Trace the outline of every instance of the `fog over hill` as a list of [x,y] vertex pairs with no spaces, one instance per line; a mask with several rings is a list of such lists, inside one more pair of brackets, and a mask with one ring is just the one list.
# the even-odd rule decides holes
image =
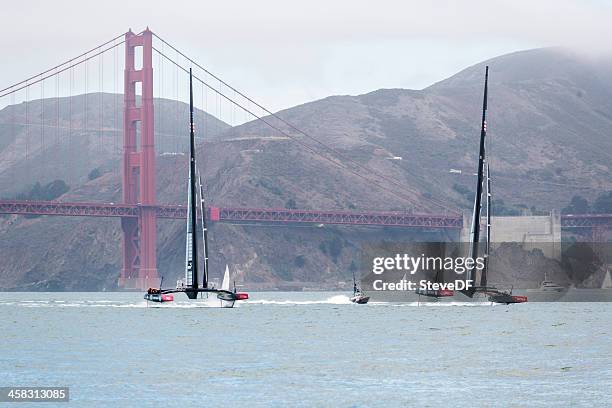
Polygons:
[[[281,111],[279,116],[337,150],[323,154],[343,163],[340,167],[258,121],[231,128],[209,116],[200,128],[212,129],[198,145],[199,164],[205,179],[209,202],[216,206],[291,207],[314,209],[410,209],[416,206],[435,213],[443,210],[431,203],[431,199],[460,210],[470,209],[477,157],[484,65],[490,66],[488,135],[495,197],[504,201],[507,208],[548,210],[563,207],[575,193],[588,198],[612,188],[610,169],[612,154],[612,61],[583,58],[560,49],[538,49],[501,56],[477,65],[422,90],[383,89],[359,96],[333,96]],[[350,279],[351,262],[358,260],[361,243],[434,237],[431,233],[371,228],[338,227],[310,228],[265,227],[216,224],[211,227],[212,277],[219,277],[226,262],[238,273],[237,281],[266,286],[281,286],[289,282],[316,282],[323,287],[335,287],[338,281]],[[0,288],[67,289],[113,289],[120,269],[120,226],[116,220],[1,216]],[[25,155],[25,129],[14,132],[14,116],[24,117],[24,104],[0,110],[0,197],[14,194],[33,182],[63,179],[72,187],[60,200],[116,201],[120,199],[118,164],[113,149],[116,131],[114,114],[103,117],[102,142],[95,131],[69,145],[59,137],[57,157],[67,158],[66,148],[76,153],[73,161],[39,173],[35,164],[36,137],[30,139]],[[159,269],[170,281],[183,274],[184,224],[177,221],[159,221]],[[163,203],[182,203],[186,192],[186,157],[163,155],[158,158],[158,200]],[[178,116],[171,102],[156,101],[156,131],[180,135],[186,115],[184,106]],[[289,127],[269,119],[289,135],[324,153],[325,149]],[[379,180],[356,167],[353,161],[366,166],[405,187]],[[173,150],[172,144],[159,140],[158,153]],[[102,168],[101,176],[90,181],[86,175],[95,168]],[[103,95],[103,100],[114,113],[114,97]],[[73,98],[73,105],[82,111],[84,102]],[[90,118],[98,119],[99,108],[92,107]],[[32,101],[27,115],[33,115],[37,101]],[[403,200],[388,190],[402,191]],[[52,129],[46,137],[54,138]],[[389,160],[396,155],[403,160]]]

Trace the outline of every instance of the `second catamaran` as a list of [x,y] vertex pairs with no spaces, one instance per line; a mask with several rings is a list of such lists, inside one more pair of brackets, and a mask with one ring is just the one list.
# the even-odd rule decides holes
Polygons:
[[491,187],[489,163],[486,157],[487,114],[488,90],[488,81],[489,67],[487,66],[485,72],[485,78],[481,124],[481,128],[477,177],[477,188],[474,203],[470,234],[469,258],[476,259],[479,255],[482,201],[486,178],[486,208],[487,212],[486,223],[486,242],[483,256],[484,260],[484,266],[480,272],[480,279],[478,279],[478,270],[474,267],[469,270],[469,279],[474,284],[470,289],[454,293],[456,297],[468,296],[468,298],[483,297],[494,303],[522,303],[527,301],[527,297],[512,295],[512,291],[503,291],[489,284],[487,277],[489,262],[489,256],[491,244]]
[[[227,266],[221,288],[216,288],[208,283],[208,244],[205,205],[203,189],[199,172],[197,174],[198,187],[196,190],[196,173],[194,115],[193,96],[193,77],[190,69],[190,145],[189,168],[188,203],[185,262],[185,279],[177,281],[177,286],[173,289],[153,288],[149,288],[143,297],[148,301],[157,302],[166,302],[174,300],[170,293],[185,293],[189,299],[196,299],[200,297],[208,297],[210,293],[216,295],[221,307],[233,307],[236,300],[248,300],[248,293],[237,293],[234,286],[234,290],[229,290],[229,270]],[[200,286],[197,229],[197,218],[198,206],[201,217],[203,260]]]

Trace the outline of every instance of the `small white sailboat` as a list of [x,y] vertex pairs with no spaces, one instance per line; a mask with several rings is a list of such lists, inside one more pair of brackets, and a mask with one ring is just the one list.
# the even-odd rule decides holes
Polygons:
[[229,267],[226,263],[226,266],[222,283],[221,288],[223,290],[229,290],[230,286],[230,280]]
[[612,279],[609,267],[608,268],[602,284],[601,287],[603,289],[612,289]]

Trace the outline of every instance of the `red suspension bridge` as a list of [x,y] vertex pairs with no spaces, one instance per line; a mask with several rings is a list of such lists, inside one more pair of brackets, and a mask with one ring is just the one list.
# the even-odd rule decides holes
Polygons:
[[[437,229],[459,229],[463,227],[463,219],[460,214],[433,200],[414,200],[420,194],[401,185],[397,181],[366,167],[289,123],[220,79],[148,29],[138,34],[130,31],[118,37],[49,70],[0,91],[0,97],[13,97],[18,91],[27,92],[34,85],[58,78],[63,72],[69,72],[71,90],[73,78],[72,69],[123,45],[125,49],[125,58],[123,88],[123,114],[121,162],[122,204],[109,203],[8,200],[0,200],[0,213],[30,215],[111,217],[120,218],[123,235],[122,246],[122,268],[118,286],[129,288],[145,288],[158,282],[156,258],[156,231],[158,218],[186,218],[186,207],[178,205],[159,205],[156,200],[156,173],[155,126],[153,54],[170,62],[176,70],[185,70],[184,66],[169,58],[164,47],[168,47],[190,64],[200,69],[203,75],[218,81],[220,88],[214,88],[206,80],[196,76],[203,89],[211,89],[219,98],[238,106],[249,118],[261,121],[277,132],[293,140],[307,150],[318,155],[374,185],[412,204],[410,211],[394,212],[320,211],[312,210],[208,207],[208,218],[213,222],[303,224],[328,224]],[[588,229],[596,236],[602,236],[612,225],[612,215],[565,215],[561,217],[562,227]],[[442,214],[426,214],[421,204],[425,201],[432,203],[427,209],[438,208]],[[41,120],[41,145],[44,145],[44,125]],[[161,49],[154,47],[154,39],[161,41]],[[58,116],[54,127],[60,127]],[[100,113],[99,127],[104,114]]]
[[[455,214],[438,215],[432,214],[414,214],[407,212],[387,212],[331,211],[261,208],[237,208],[207,207],[207,218],[213,222],[249,223],[253,222],[289,224],[322,224],[368,226],[377,226],[430,229],[463,229],[463,218]],[[156,218],[173,219],[186,219],[187,207],[180,205],[156,205],[150,206],[139,204],[89,203],[83,202],[78,203],[49,201],[0,200],[0,214],[67,216],[115,217],[139,219],[144,209],[154,212]],[[561,227],[566,228],[580,228],[597,230],[594,237],[604,229],[612,228],[612,214],[585,214],[571,215],[563,214],[561,218]]]

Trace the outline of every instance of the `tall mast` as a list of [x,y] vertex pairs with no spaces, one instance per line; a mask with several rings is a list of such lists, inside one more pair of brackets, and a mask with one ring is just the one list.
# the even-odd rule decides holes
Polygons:
[[[191,287],[196,290],[198,289],[198,264],[197,241],[197,236],[196,231],[197,227],[196,206],[195,171],[195,145],[194,122],[193,90],[192,77],[192,71],[190,68],[190,158],[189,167],[189,192],[190,210],[191,216],[189,222],[190,222],[191,236],[191,248],[192,258],[191,262],[192,274],[192,283]],[[197,297],[197,291],[187,295],[191,298]]]
[[[488,66],[486,66],[483,102],[481,125],[481,129],[479,155],[477,188],[474,205],[471,230],[470,239],[470,257],[474,259],[478,258],[478,248],[480,237],[480,229],[481,217],[482,199],[484,172],[485,153],[485,143],[487,127],[486,122],[487,101],[488,93]],[[470,279],[475,282],[475,267],[470,272]]]

